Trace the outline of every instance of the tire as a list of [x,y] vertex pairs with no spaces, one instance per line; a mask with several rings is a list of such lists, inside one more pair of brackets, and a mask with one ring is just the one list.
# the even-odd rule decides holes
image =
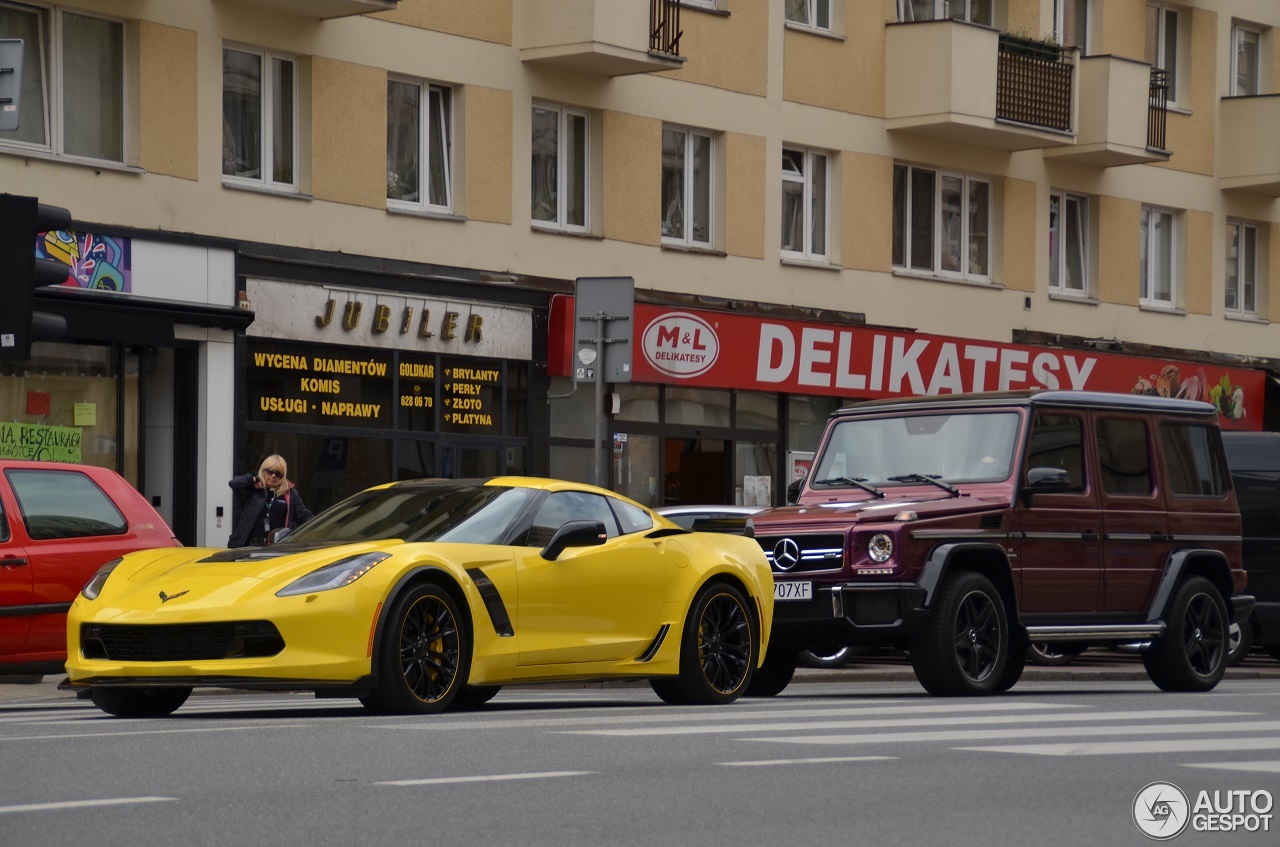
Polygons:
[[433,714],[448,708],[465,686],[470,661],[471,641],[467,627],[452,596],[440,586],[428,583],[411,587],[398,597],[387,620],[378,657],[378,687],[360,701],[375,712],[390,714]]
[[993,693],[1002,693],[1011,689],[1021,678],[1026,666],[1031,645],[1025,639],[1015,638],[1011,640],[1005,666]]
[[660,698],[669,703],[697,705],[721,705],[733,702],[747,690],[757,660],[759,647],[748,601],[739,589],[724,583],[714,583],[703,588],[695,598],[684,625],[681,644],[678,678],[651,679],[651,685]]
[[105,688],[95,687],[90,689],[90,700],[101,710],[117,717],[162,717],[170,715],[186,702],[192,691],[190,687],[173,688],[169,687],[143,688]]
[[477,709],[494,698],[501,689],[499,685],[466,685],[458,692],[449,708],[453,711],[468,711]]
[[757,668],[747,689],[747,697],[772,697],[782,692],[793,678],[798,662],[799,654],[796,648],[784,643],[776,642],[769,645],[763,664]]
[[1247,622],[1243,625],[1232,623],[1229,628],[1227,667],[1233,667],[1240,665],[1253,649],[1254,637],[1252,623]]
[[1087,648],[1086,646],[1070,644],[1059,644],[1047,642],[1037,642],[1029,644],[1028,658],[1032,663],[1043,666],[1064,666],[1069,664],[1081,655]]
[[1142,656],[1150,680],[1163,690],[1176,692],[1207,691],[1215,687],[1225,671],[1228,651],[1228,619],[1226,607],[1221,595],[1211,582],[1202,577],[1193,577],[1181,583],[1170,604],[1164,632]]
[[809,668],[824,669],[834,669],[844,667],[857,652],[856,648],[845,646],[840,647],[833,647],[801,650],[798,655],[799,664]]
[[927,692],[939,696],[982,696],[998,691],[1010,648],[1010,631],[1001,595],[987,577],[974,572],[964,572],[948,578],[944,583],[923,630],[910,644],[910,657],[918,679]]

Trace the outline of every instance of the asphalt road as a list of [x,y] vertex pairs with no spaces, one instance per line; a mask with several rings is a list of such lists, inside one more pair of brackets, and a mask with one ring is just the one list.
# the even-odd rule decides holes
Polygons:
[[[315,844],[720,845],[1122,845],[1150,843],[1133,821],[1134,798],[1149,783],[1168,780],[1195,802],[1199,792],[1261,792],[1280,797],[1280,664],[1251,660],[1211,693],[1163,694],[1141,677],[1141,664],[1108,659],[1065,669],[1034,669],[1009,695],[977,699],[931,698],[913,681],[876,678],[910,672],[898,662],[865,663],[843,672],[807,672],[778,698],[745,700],[724,708],[665,706],[645,687],[509,688],[478,712],[409,718],[371,716],[350,701],[317,700],[302,694],[201,694],[169,719],[112,719],[46,681],[34,686],[0,685],[0,842],[17,845]],[[1183,831],[1174,844],[1276,844],[1276,821],[1267,833]]]

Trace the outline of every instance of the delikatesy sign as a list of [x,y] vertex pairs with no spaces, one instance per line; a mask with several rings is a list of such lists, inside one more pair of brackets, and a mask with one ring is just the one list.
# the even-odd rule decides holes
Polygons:
[[[1224,428],[1260,429],[1266,374],[1255,370],[1072,349],[1040,347],[936,335],[637,304],[633,381],[870,399],[885,397],[1014,390],[1038,388],[1150,394],[1213,402]],[[566,375],[562,365],[553,354],[552,375]],[[572,310],[572,301],[553,303],[553,309]],[[552,339],[552,350],[563,348],[566,338]],[[552,329],[562,324],[553,313]]]

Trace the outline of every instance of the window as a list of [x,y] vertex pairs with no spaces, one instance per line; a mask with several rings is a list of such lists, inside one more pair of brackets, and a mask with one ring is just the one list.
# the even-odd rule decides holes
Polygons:
[[549,494],[539,507],[523,546],[542,547],[549,543],[556,531],[569,521],[588,520],[599,520],[605,527],[607,537],[614,538],[620,534],[619,524],[605,497],[600,495],[571,491],[562,491]]
[[34,540],[42,540],[124,534],[128,529],[127,521],[105,492],[84,473],[70,471],[14,470],[6,472],[30,538]]
[[1027,460],[1028,480],[1038,476],[1037,470],[1054,469],[1067,472],[1060,480],[1067,492],[1083,492],[1086,488],[1082,421],[1078,416],[1042,413],[1037,415],[1029,438]]
[[994,0],[898,0],[899,21],[939,20],[948,18],[982,24],[988,26],[994,26]]
[[1161,439],[1166,469],[1166,481],[1170,491],[1176,496],[1200,496],[1223,497],[1226,491],[1225,472],[1219,456],[1219,448],[1212,434],[1217,431],[1204,426],[1166,423],[1161,426]]
[[699,246],[710,246],[712,238],[712,167],[713,145],[711,136],[704,132],[675,128],[664,128],[662,139],[662,214],[661,231],[664,239],[673,242]]
[[1097,437],[1102,486],[1107,494],[1147,496],[1152,490],[1149,449],[1146,425],[1140,420],[1102,418],[1097,421]]
[[1236,96],[1261,94],[1260,85],[1259,64],[1260,34],[1258,30],[1241,24],[1234,24],[1232,30],[1232,43],[1231,94]]
[[1079,47],[1084,54],[1087,50],[1090,0],[1054,0],[1054,34],[1063,45]]
[[709,9],[713,10],[718,9],[718,4],[719,0],[680,0],[681,5],[687,7]]
[[253,50],[223,48],[223,173],[232,183],[251,184],[285,190],[296,190],[297,134],[297,85],[296,62],[289,58]]
[[446,87],[389,78],[387,90],[387,197],[392,206],[447,211],[452,208],[452,170],[451,163],[452,91]]
[[990,253],[991,187],[989,181],[967,175],[945,173],[904,165],[896,165],[894,173],[893,263],[896,267],[985,280],[989,279]]
[[1050,195],[1050,288],[1052,292],[1084,296],[1088,294],[1087,265],[1088,246],[1087,241],[1089,205],[1086,197],[1054,190]]
[[1140,276],[1140,304],[1168,307],[1176,306],[1176,285],[1174,259],[1175,230],[1176,222],[1174,214],[1170,211],[1144,206],[1141,213]]
[[0,39],[22,39],[25,43],[18,130],[1,135],[2,143],[74,157],[123,162],[125,143],[124,118],[125,35],[122,22],[60,10],[0,2]]
[[782,228],[781,249],[784,254],[810,260],[827,260],[829,206],[828,202],[829,188],[828,157],[825,153],[802,149],[783,148],[782,157]]
[[1254,225],[1236,221],[1227,221],[1227,259],[1225,297],[1225,307],[1228,312],[1252,315],[1257,313],[1256,291],[1258,260],[1258,228]]
[[832,27],[831,16],[831,0],[785,0],[785,18],[787,22],[811,28],[830,31]]
[[1146,31],[1145,60],[1155,68],[1167,71],[1170,103],[1176,100],[1180,82],[1178,70],[1179,48],[1179,12],[1175,9],[1160,4],[1148,3],[1146,10]]
[[531,214],[533,223],[573,231],[586,231],[588,227],[588,181],[589,115],[584,111],[543,104],[534,104],[532,116]]

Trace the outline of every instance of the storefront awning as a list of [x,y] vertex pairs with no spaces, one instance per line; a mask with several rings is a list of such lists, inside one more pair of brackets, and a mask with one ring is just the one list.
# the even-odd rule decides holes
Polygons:
[[254,312],[237,307],[140,297],[135,295],[100,291],[89,291],[67,287],[49,287],[35,290],[34,310],[49,312],[66,317],[68,337],[107,342],[130,342],[147,345],[171,346],[175,339],[174,327],[180,325],[243,331],[254,321]]

